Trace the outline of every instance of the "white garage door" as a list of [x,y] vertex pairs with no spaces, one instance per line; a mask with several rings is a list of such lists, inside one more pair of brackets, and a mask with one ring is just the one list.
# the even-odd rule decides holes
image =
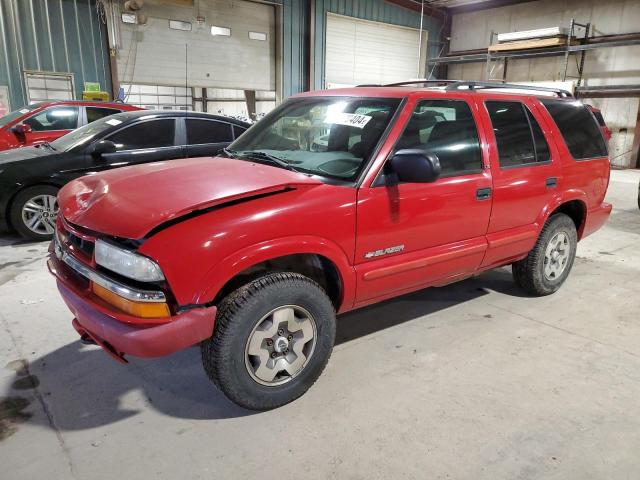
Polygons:
[[[118,55],[118,75],[121,83],[175,86],[181,85],[270,91],[275,90],[275,13],[274,6],[239,0],[210,0],[200,3],[200,15],[204,17],[204,24],[198,25],[195,19],[194,7],[186,7],[154,0],[148,0],[138,14],[148,18],[145,24],[125,23],[122,17],[118,19],[121,43]],[[125,20],[132,21],[131,17],[125,14]]]
[[[346,85],[369,84],[383,84],[424,77],[424,68],[426,57],[427,31],[422,31],[422,48],[419,48],[420,40],[420,31],[416,29],[369,21],[333,14],[327,14],[326,39],[325,82],[328,87]],[[419,62],[419,50],[421,58]]]

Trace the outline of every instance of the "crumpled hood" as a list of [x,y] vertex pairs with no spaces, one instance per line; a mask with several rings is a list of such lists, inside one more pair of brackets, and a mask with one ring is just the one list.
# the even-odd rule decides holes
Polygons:
[[154,227],[192,212],[240,199],[302,186],[319,184],[319,181],[298,173],[266,165],[219,157],[207,157],[168,161],[116,169],[94,175],[85,176],[66,185],[58,194],[60,211],[67,221],[93,231],[122,238],[137,239],[143,238]]
[[0,165],[36,158],[59,153],[44,147],[37,147],[30,146],[26,147],[22,147],[0,152]]

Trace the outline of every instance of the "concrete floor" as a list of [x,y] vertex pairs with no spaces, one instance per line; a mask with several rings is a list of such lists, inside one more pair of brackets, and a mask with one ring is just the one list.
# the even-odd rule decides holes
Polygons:
[[127,367],[113,362],[96,347],[81,346],[45,266],[46,244],[23,244],[15,238],[0,238],[0,460],[2,479],[224,478],[311,478],[592,479],[624,479],[640,477],[640,254],[640,213],[635,202],[640,171],[614,171],[608,199],[616,205],[608,226],[579,244],[578,257],[568,281],[557,294],[544,298],[527,298],[514,288],[507,268],[447,287],[423,291],[340,317],[337,345],[325,373],[307,394],[291,405],[265,413],[247,412],[230,404],[205,377],[195,348],[156,361],[133,360]]

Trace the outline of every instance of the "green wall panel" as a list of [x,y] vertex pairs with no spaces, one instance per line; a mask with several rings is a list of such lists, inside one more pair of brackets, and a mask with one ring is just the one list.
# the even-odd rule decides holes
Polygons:
[[11,106],[14,110],[27,103],[24,85],[24,70],[74,73],[76,99],[81,97],[84,81],[99,82],[104,90],[110,91],[110,84],[108,52],[104,42],[106,38],[106,27],[102,22],[94,0],[0,0],[0,85],[5,85],[9,87]]

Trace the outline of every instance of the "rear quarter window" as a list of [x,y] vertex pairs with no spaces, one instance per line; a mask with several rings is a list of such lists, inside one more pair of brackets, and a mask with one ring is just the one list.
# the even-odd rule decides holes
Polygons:
[[589,109],[580,102],[572,102],[552,100],[541,100],[541,101],[557,125],[573,158],[577,160],[594,158],[607,156],[607,148],[600,127]]

